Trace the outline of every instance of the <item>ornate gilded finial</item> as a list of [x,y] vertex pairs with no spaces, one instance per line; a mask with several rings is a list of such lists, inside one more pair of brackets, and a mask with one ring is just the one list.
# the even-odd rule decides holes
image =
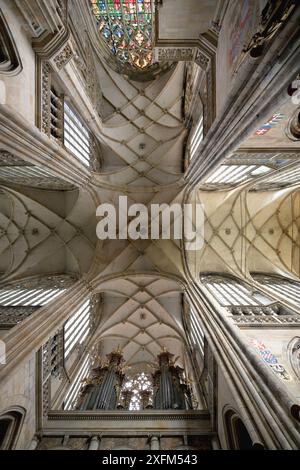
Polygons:
[[116,348],[111,352],[114,354],[122,355],[123,353],[123,351],[120,347],[120,345],[118,345],[117,348]]

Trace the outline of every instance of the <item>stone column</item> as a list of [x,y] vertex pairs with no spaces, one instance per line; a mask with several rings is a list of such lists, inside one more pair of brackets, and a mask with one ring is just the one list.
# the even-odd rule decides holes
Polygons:
[[150,439],[150,449],[153,450],[160,450],[160,444],[159,437],[157,436],[151,436]]
[[92,436],[91,441],[90,439],[88,450],[93,450],[91,451],[99,450],[101,439],[99,436]]

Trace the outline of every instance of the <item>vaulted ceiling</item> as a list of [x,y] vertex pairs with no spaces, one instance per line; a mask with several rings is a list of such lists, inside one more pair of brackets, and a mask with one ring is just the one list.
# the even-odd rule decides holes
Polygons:
[[205,240],[204,246],[197,259],[197,272],[221,272],[235,274],[242,277],[247,276],[252,272],[261,272],[285,275],[289,277],[299,277],[299,224],[300,220],[299,205],[299,189],[289,188],[275,191],[247,192],[242,187],[232,190],[213,192],[200,192],[199,197],[204,206],[205,218],[204,236]]
[[0,194],[0,271],[4,282],[39,274],[43,275],[47,274],[72,273],[81,275],[89,270],[93,258],[96,240],[94,208],[87,194],[77,191],[55,191],[39,190],[32,188],[24,188],[24,193],[2,186]]
[[[187,73],[187,63],[183,61],[165,64],[151,80],[144,75],[143,80],[137,81],[109,66],[97,51],[94,67],[102,98],[99,124],[91,126],[99,142],[101,153],[101,171],[91,171],[87,177],[95,199],[84,189],[55,190],[35,188],[31,185],[2,187],[0,195],[0,271],[5,281],[36,275],[65,273],[88,274],[89,281],[94,291],[103,294],[102,316],[95,339],[100,354],[105,355],[118,345],[123,347],[125,358],[134,371],[152,362],[165,345],[184,362],[186,346],[183,340],[182,297],[187,277],[185,260],[196,279],[203,272],[231,273],[243,277],[252,272],[266,272],[299,277],[299,195],[297,187],[275,191],[249,191],[250,187],[205,191],[203,187],[197,193],[198,202],[204,205],[204,246],[196,252],[185,252],[179,240],[96,240],[96,203],[110,203],[118,210],[120,196],[128,196],[128,206],[134,203],[143,203],[150,210],[150,204],[167,204],[188,202],[185,198],[188,184],[184,177],[186,149],[189,133],[184,113],[184,99],[187,88],[189,99],[195,99],[195,116],[201,117],[200,94],[194,88],[193,77],[205,82],[205,94],[214,96],[216,91],[207,88],[215,86],[214,80],[206,81],[204,67],[196,73]],[[214,26],[214,19],[218,19],[217,0],[201,2],[194,0],[166,0],[159,7],[159,20],[156,24],[157,44],[175,48],[178,43],[193,50],[194,44]],[[275,155],[282,148],[296,152],[299,145],[288,138],[284,132],[293,108],[289,102],[273,112],[282,115],[281,121],[264,135],[254,135],[241,144],[240,151],[262,153],[264,148],[274,149]],[[77,70],[73,60],[60,73]],[[81,90],[74,89],[69,91],[71,102]],[[8,170],[1,169],[0,178],[4,182]],[[206,114],[213,116],[213,109],[204,109]],[[81,31],[84,21],[77,19]],[[201,160],[201,151],[193,157]],[[97,48],[90,37],[95,52]]]
[[103,296],[101,320],[95,335],[95,343],[97,347],[98,354],[103,357],[119,345],[123,350],[124,357],[128,366],[130,366],[130,374],[134,374],[142,370],[152,372],[148,366],[154,363],[158,355],[165,346],[174,354],[181,357],[179,362],[182,366],[186,360],[184,334],[182,319],[182,286],[175,281],[162,276],[148,275],[141,274],[111,279],[102,283],[99,287]]
[[105,182],[121,186],[150,188],[157,185],[162,186],[172,184],[180,179],[183,173],[184,144],[187,137],[187,131],[184,125],[183,110],[183,103],[185,72],[185,65],[183,61],[149,83],[135,82],[109,69],[107,65],[98,64],[98,72],[103,94],[103,108],[102,112],[103,122],[102,134],[98,137],[103,142],[102,151],[102,172],[95,178],[98,183]]

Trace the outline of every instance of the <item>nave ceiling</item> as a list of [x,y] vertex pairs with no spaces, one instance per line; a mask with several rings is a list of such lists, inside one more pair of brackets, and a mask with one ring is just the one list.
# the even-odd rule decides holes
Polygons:
[[104,281],[98,286],[102,294],[101,319],[94,336],[95,352],[104,359],[106,354],[110,353],[112,349],[119,347],[123,350],[124,358],[129,369],[127,374],[134,375],[142,371],[152,373],[151,365],[155,364],[157,355],[165,347],[177,357],[180,365],[184,366],[187,359],[185,353],[185,345],[182,312],[183,305],[182,286],[176,281],[170,278],[153,274],[136,274]]

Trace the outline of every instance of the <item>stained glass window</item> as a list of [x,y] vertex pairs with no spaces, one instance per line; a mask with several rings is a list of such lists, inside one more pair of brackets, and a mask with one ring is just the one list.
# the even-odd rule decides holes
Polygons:
[[100,34],[108,44],[112,52],[118,59],[124,63],[128,63],[139,69],[145,69],[154,63],[154,57],[152,47],[152,37],[154,14],[154,9],[153,0],[91,0],[93,12],[96,17]]

